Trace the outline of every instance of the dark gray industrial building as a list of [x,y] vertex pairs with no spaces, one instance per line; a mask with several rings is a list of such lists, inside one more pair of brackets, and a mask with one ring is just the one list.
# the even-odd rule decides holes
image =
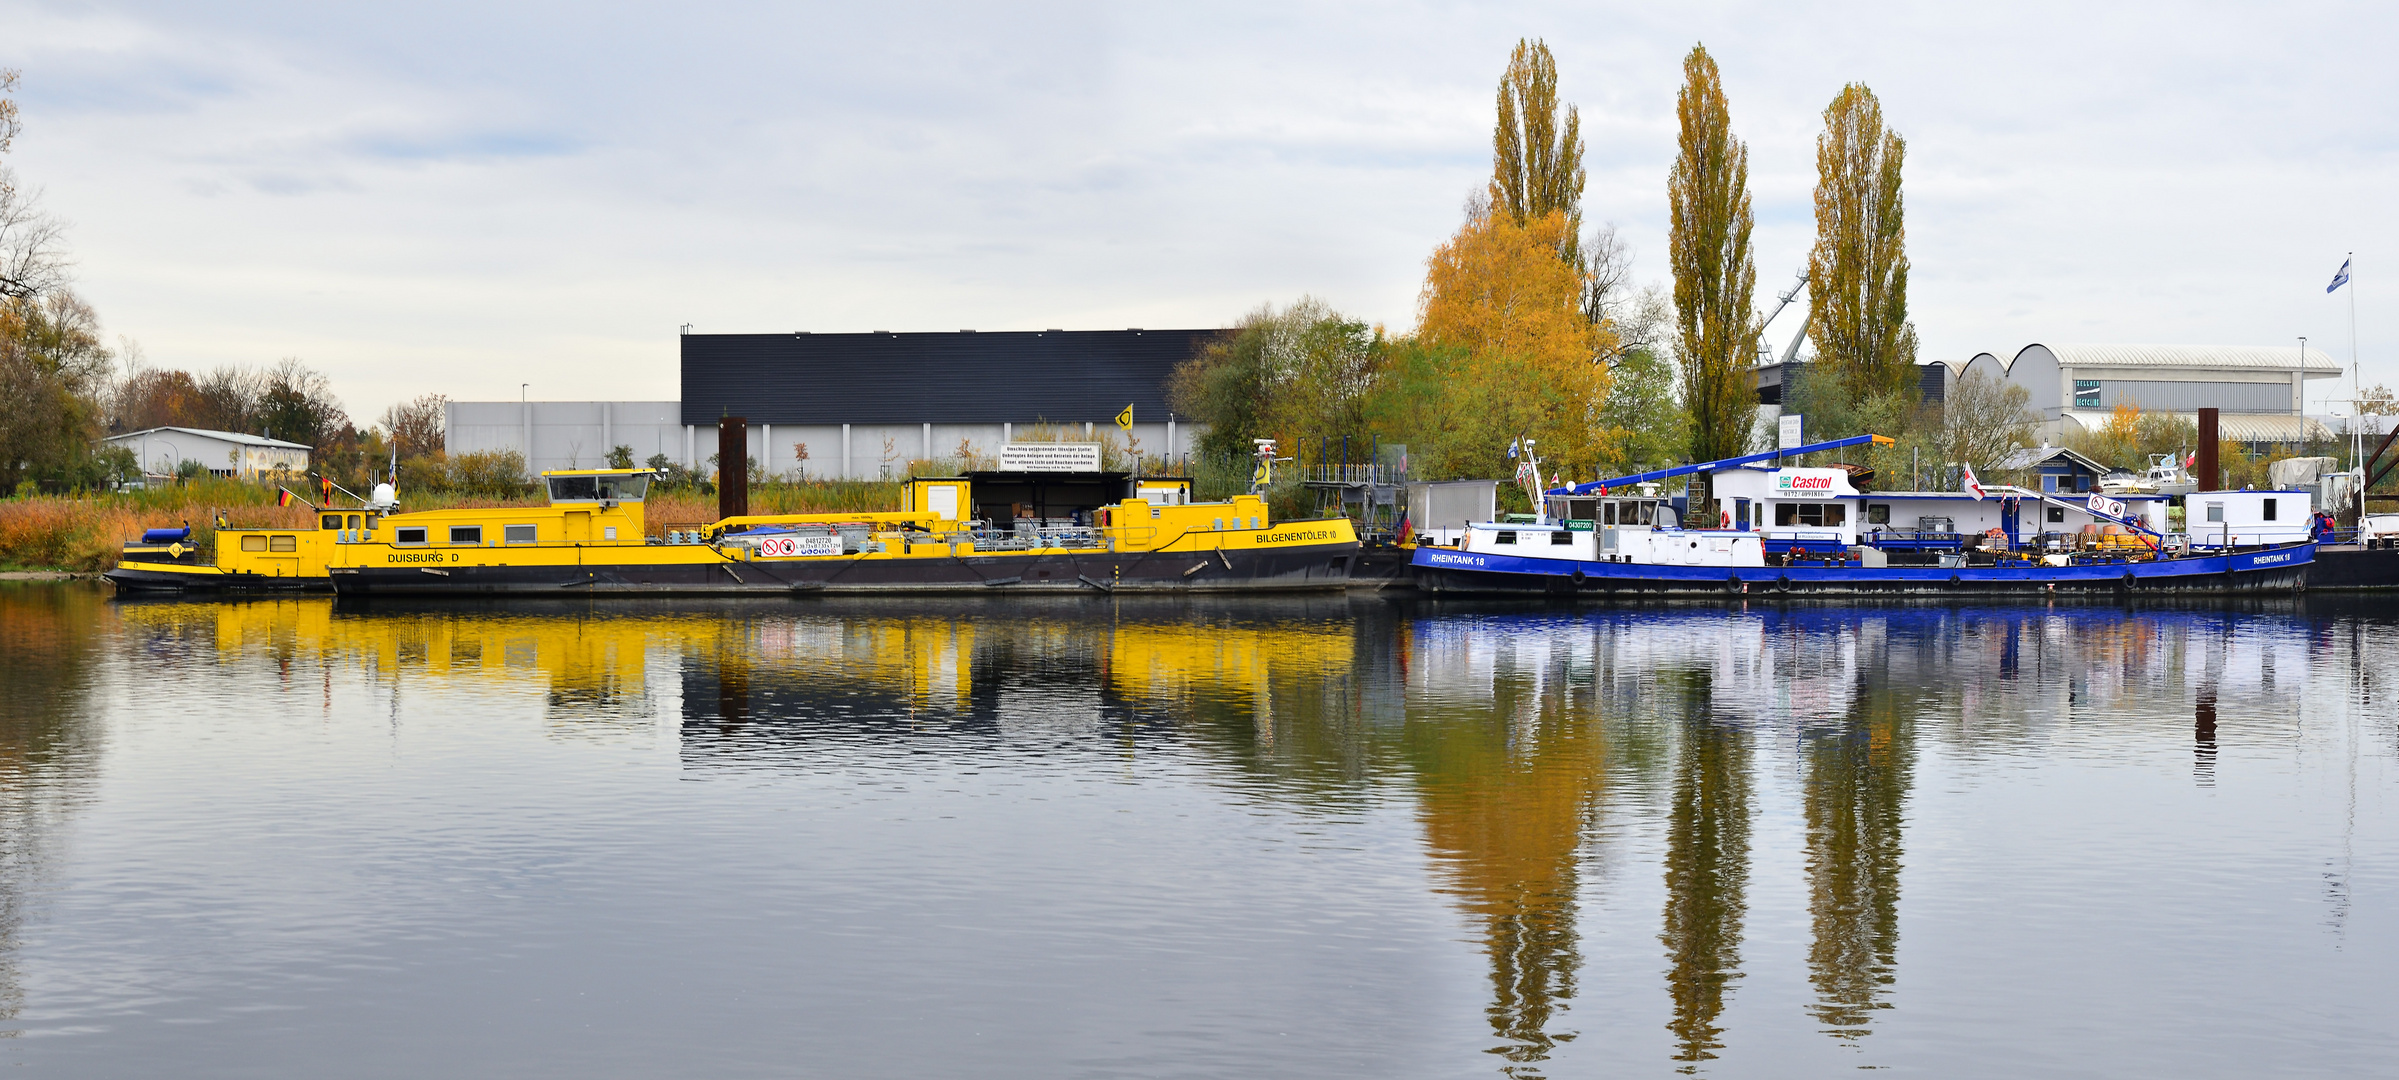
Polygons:
[[1223,330],[1132,330],[897,333],[681,334],[679,402],[455,402],[450,405],[448,444],[452,453],[488,449],[520,449],[534,470],[597,466],[612,445],[632,446],[639,460],[659,452],[699,470],[716,447],[714,429],[722,416],[742,416],[749,422],[751,453],[770,474],[869,479],[903,471],[910,460],[952,457],[962,442],[979,454],[997,456],[1001,445],[1070,428],[1075,433],[1114,431],[1114,417],[1131,404],[1141,451],[1170,458],[1189,452],[1197,431],[1172,414],[1166,391],[1173,372]]

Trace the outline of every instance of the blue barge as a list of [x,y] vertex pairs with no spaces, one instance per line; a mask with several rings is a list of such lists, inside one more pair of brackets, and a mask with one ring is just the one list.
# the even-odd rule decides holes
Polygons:
[[[1868,436],[1540,491],[1537,468],[1528,466],[1541,513],[1470,525],[1454,546],[1420,546],[1410,564],[1417,587],[1430,592],[1570,596],[1992,596],[2272,593],[2303,589],[2315,555],[2314,518],[2307,492],[2208,492],[2189,497],[2192,520],[2184,532],[2168,534],[2165,496],[2067,498],[2019,488],[1974,485],[1971,492],[1865,492],[1852,486],[1848,470],[1774,467],[1773,459],[1864,443]],[[1721,511],[1714,528],[1685,528],[1674,502],[1655,493],[1655,481],[1693,473],[1714,473]]]

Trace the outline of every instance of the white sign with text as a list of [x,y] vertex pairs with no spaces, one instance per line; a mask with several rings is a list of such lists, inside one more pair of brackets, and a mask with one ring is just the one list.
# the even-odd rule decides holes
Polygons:
[[1101,447],[1095,443],[1012,443],[1003,444],[1000,457],[1001,470],[1016,471],[1095,472],[1101,469]]

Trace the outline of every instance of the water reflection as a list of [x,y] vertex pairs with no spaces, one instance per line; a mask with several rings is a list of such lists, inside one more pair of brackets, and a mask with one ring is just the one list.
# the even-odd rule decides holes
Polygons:
[[1895,689],[1868,689],[1861,693],[1854,713],[1839,729],[1807,738],[1804,749],[1807,869],[1812,937],[1807,960],[1818,1000],[1812,1015],[1832,1035],[1849,1039],[1867,1034],[1871,1011],[1892,1007],[1885,997],[1896,976],[1903,816],[1911,775],[1913,740]]
[[26,999],[19,965],[20,941],[34,889],[50,876],[66,818],[87,796],[101,748],[90,712],[107,611],[96,594],[88,590],[0,585],[0,711],[0,1026],[0,1035],[11,1036]]
[[1541,1076],[1537,1065],[1577,1032],[1563,1021],[1581,968],[1576,925],[1584,841],[1606,801],[1610,742],[1591,706],[1590,644],[1507,624],[1422,621],[1403,628],[1403,650],[1417,675],[1410,680],[1404,743],[1428,847],[1459,905],[1480,924],[1493,989],[1487,1016],[1508,1076]]
[[647,654],[651,648],[720,638],[726,629],[706,612],[662,610],[592,611],[586,604],[442,605],[381,604],[368,611],[343,611],[324,598],[293,598],[194,603],[158,601],[118,604],[115,611],[150,660],[189,676],[212,670],[231,672],[257,661],[271,665],[281,683],[316,678],[329,690],[336,672],[355,672],[385,689],[395,714],[403,697],[417,690],[479,694],[514,688],[539,690],[543,714],[559,735],[596,735],[641,730],[656,710]]
[[[342,609],[318,600],[96,606],[50,593],[0,593],[0,673],[9,684],[0,748],[0,1012],[16,1015],[16,942],[27,889],[55,848],[49,834],[98,754],[88,714],[94,653],[118,625],[133,667],[170,678],[267,677],[307,695],[358,678],[398,703],[420,693],[461,709],[534,709],[554,739],[671,736],[678,779],[740,779],[685,788],[773,787],[787,776],[1001,763],[1072,772],[1099,762],[1130,783],[1193,783],[1268,820],[1352,825],[1381,810],[1429,870],[1441,913],[1469,927],[1475,1008],[1444,1002],[1458,1032],[1508,1076],[1581,1070],[1626,1020],[1590,1006],[1601,986],[1632,981],[1652,1011],[1638,1022],[1672,1067],[1698,1073],[1741,1037],[1744,1009],[1806,1019],[1810,1046],[1881,1051],[1902,1019],[1903,877],[1924,894],[1907,842],[1935,851],[1910,803],[1942,788],[1942,762],[1986,763],[2081,747],[2120,761],[2147,752],[2175,789],[2240,782],[2244,748],[2292,740],[2310,674],[2346,684],[2351,702],[2375,702],[2399,639],[2371,620],[2284,610],[1808,608],[1531,611],[1328,598],[1261,601],[891,602],[430,605]],[[2348,922],[2352,855],[2343,847],[2322,884],[2335,927]],[[1804,904],[1805,950],[1747,947],[1754,922],[1761,939]],[[1608,968],[1606,931],[1639,944],[1631,966]],[[1788,892],[1756,867],[1801,866]],[[1604,906],[1615,889],[1639,895],[1637,905]]]
[[1711,707],[1713,672],[1702,669],[1671,672],[1665,676],[1680,696],[1679,737],[1672,761],[1667,848],[1664,860],[1667,897],[1660,936],[1668,955],[1667,986],[1674,1010],[1669,1026],[1678,1044],[1674,1060],[1689,1064],[1714,1058],[1724,1044],[1720,1021],[1733,980],[1738,979],[1750,854],[1752,762],[1751,733],[1738,723],[1719,720]]

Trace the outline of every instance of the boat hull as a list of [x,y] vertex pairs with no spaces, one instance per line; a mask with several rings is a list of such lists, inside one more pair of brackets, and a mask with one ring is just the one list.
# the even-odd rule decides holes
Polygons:
[[751,595],[765,593],[887,594],[892,593],[1114,592],[1276,592],[1346,589],[1359,546],[1354,541],[1237,551],[1057,552],[894,558],[852,556],[697,563],[599,560],[577,565],[552,565],[334,568],[333,589],[344,596],[524,595],[555,596],[567,593],[662,595]]
[[2269,550],[2151,561],[2077,566],[1939,567],[1744,567],[1660,565],[1533,558],[1421,548],[1414,565],[1418,587],[1428,592],[1603,597],[1721,597],[1731,595],[1869,596],[1918,595],[1922,596],[2193,594],[2296,592],[2305,586],[2315,545],[2299,544]]
[[122,592],[141,593],[240,594],[330,591],[332,584],[328,577],[279,576],[227,571],[214,566],[159,563],[125,562],[102,576]]
[[2308,585],[2310,590],[2355,591],[2399,589],[2399,548],[2377,548],[2354,545],[2326,546],[2319,549],[2309,570]]

